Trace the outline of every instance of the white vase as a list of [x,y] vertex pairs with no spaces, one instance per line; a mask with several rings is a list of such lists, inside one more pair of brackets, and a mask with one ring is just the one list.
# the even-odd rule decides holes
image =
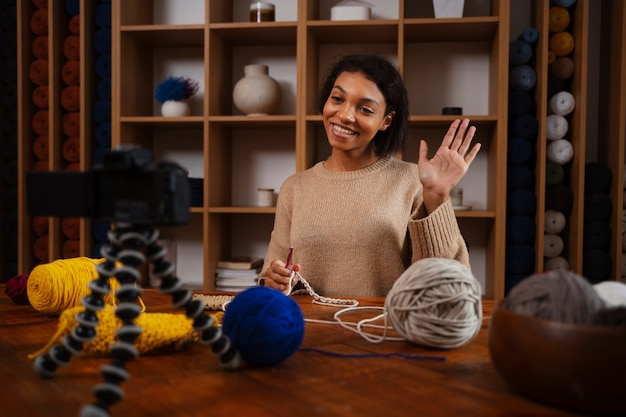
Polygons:
[[463,16],[464,0],[433,0],[434,13],[436,18],[459,18]]
[[162,103],[161,110],[161,114],[166,117],[179,117],[188,116],[191,111],[189,102],[185,100],[169,100]]
[[247,115],[268,115],[273,113],[279,106],[281,99],[281,91],[279,83],[270,76],[268,66],[259,64],[253,64],[244,66],[244,77],[237,82],[233,90],[233,101],[236,108]]

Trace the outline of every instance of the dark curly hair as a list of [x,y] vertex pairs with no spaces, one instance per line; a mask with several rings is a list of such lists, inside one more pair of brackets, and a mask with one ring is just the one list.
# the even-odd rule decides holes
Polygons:
[[318,110],[320,115],[338,77],[342,72],[361,72],[370,80],[375,83],[383,95],[387,104],[385,115],[395,111],[395,116],[390,126],[385,131],[378,131],[373,140],[376,154],[380,156],[386,156],[403,150],[408,136],[409,106],[408,94],[402,78],[396,66],[391,63],[387,58],[373,53],[360,53],[356,54],[345,55],[332,65],[321,86],[318,98]]

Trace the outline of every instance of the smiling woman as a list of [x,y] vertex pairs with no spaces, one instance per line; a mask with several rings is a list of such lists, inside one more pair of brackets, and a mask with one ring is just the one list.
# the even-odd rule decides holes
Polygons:
[[[293,282],[293,276],[301,276],[322,295],[347,296],[385,296],[395,281],[412,263],[424,258],[434,257],[455,259],[469,267],[467,248],[460,232],[449,196],[451,191],[466,172],[481,147],[477,144],[470,146],[476,129],[469,125],[469,120],[454,120],[435,155],[429,160],[426,142],[421,140],[418,164],[396,159],[394,154],[402,150],[407,138],[409,109],[406,88],[397,68],[385,58],[374,54],[347,55],[335,63],[322,84],[318,102],[331,152],[327,159],[307,170],[292,175],[281,186],[277,203],[275,222],[261,277],[264,284],[288,293],[301,283]],[[287,266],[283,260],[290,247],[294,248],[291,266]]]

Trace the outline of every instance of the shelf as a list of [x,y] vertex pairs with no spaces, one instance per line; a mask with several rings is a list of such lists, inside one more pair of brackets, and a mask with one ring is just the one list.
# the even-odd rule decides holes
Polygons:
[[134,25],[121,27],[121,36],[131,36],[146,45],[154,47],[198,46],[203,46],[204,42],[204,33],[205,29],[204,25]]
[[500,22],[498,17],[469,17],[458,19],[437,19],[433,18],[405,19],[404,24],[405,41],[410,42],[463,42],[492,41],[497,34]]

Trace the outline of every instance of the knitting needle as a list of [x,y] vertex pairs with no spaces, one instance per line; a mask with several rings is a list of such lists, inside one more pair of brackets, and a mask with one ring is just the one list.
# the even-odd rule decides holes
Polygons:
[[285,265],[285,267],[289,269],[289,267],[292,257],[293,252],[293,248],[292,245],[289,249],[288,255],[287,258]]

